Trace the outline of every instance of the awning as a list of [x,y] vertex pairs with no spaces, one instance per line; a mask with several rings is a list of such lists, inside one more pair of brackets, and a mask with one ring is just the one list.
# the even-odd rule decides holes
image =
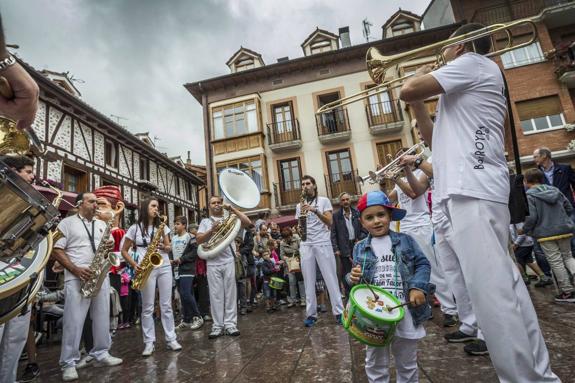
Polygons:
[[[63,200],[60,204],[58,210],[68,211],[74,208],[77,193],[62,191],[63,195]],[[51,202],[52,202],[56,195],[56,192],[49,188],[37,185],[32,186],[41,193],[45,197]]]
[[297,220],[296,220],[294,215],[287,215],[283,216],[279,216],[271,219],[270,222],[276,223],[277,224],[281,227],[289,227],[297,224]]

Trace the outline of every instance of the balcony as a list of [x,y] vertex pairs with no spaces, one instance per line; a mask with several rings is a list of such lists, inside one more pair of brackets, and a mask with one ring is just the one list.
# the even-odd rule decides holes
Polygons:
[[281,121],[267,124],[268,142],[271,150],[275,152],[282,152],[300,149],[302,145],[300,129],[298,119],[293,119],[295,120]]
[[[472,22],[478,22],[487,25],[498,23],[507,22],[523,18],[534,16],[541,12],[543,9],[573,3],[573,0],[520,0],[518,1],[510,1],[503,4],[481,8],[476,10],[471,19]],[[546,23],[551,22],[551,27],[557,27],[556,22],[562,22],[559,20],[555,20],[557,15],[550,14],[545,16]],[[565,18],[560,16],[560,19]],[[551,20],[546,20],[548,18]]]
[[346,172],[325,174],[325,180],[327,189],[328,197],[333,200],[337,199],[341,193],[345,192],[353,196],[361,195],[361,189],[358,178],[358,173],[357,169],[352,171]]
[[293,188],[289,190],[284,190],[282,185],[278,183],[274,183],[273,187],[276,207],[279,211],[283,211],[294,210],[296,205],[300,202],[301,190],[300,188]]
[[347,110],[347,109],[339,107],[332,111],[323,113],[316,115],[316,123],[319,140],[323,144],[327,144],[349,140],[351,136],[351,132]]
[[371,103],[365,106],[366,114],[370,132],[373,135],[378,135],[388,133],[393,133],[401,131],[404,125],[404,122],[401,113],[399,102],[387,101],[383,101],[381,102]]
[[555,67],[554,71],[559,81],[569,88],[575,88],[575,40],[573,41],[564,41],[558,44],[555,48],[548,52],[546,54],[547,59],[553,60]]

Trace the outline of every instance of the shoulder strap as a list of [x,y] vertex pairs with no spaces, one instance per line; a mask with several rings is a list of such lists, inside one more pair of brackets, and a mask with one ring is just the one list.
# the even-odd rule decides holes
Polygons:
[[510,125],[511,138],[514,155],[515,168],[516,174],[522,174],[520,159],[520,155],[518,146],[517,135],[515,128],[515,123],[514,119],[512,106],[508,89],[508,86],[505,75],[503,70],[501,68],[501,73],[504,84],[504,94],[506,98],[507,104],[509,121]]

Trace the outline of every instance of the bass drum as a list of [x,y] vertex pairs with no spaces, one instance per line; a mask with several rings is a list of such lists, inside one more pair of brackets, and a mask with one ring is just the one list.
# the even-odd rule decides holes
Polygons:
[[23,312],[26,306],[31,303],[42,286],[45,274],[44,269],[49,258],[49,253],[52,248],[53,240],[52,235],[47,235],[34,250],[30,250],[22,257],[15,257],[9,260],[5,258],[0,259],[0,324],[4,323]]

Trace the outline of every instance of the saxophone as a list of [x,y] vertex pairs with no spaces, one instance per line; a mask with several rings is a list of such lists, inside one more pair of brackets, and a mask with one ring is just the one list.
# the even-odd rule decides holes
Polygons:
[[83,297],[88,298],[96,297],[104,281],[107,277],[111,266],[119,267],[120,263],[120,260],[117,254],[111,252],[106,244],[110,238],[111,234],[111,229],[114,219],[114,212],[110,212],[112,217],[106,222],[106,228],[98,247],[93,260],[89,267],[91,274],[90,280],[82,281],[81,290]]
[[157,249],[164,232],[166,224],[167,216],[160,217],[161,223],[157,231],[148,247],[140,265],[140,271],[136,271],[132,284],[133,289],[141,291],[146,283],[153,269],[162,265],[163,264],[163,260],[162,256]]
[[300,204],[301,204],[299,217],[298,218],[298,226],[299,228],[301,241],[305,242],[307,239],[307,217],[309,213],[307,209],[304,209],[303,205],[306,203],[306,192],[302,191],[300,198]]

